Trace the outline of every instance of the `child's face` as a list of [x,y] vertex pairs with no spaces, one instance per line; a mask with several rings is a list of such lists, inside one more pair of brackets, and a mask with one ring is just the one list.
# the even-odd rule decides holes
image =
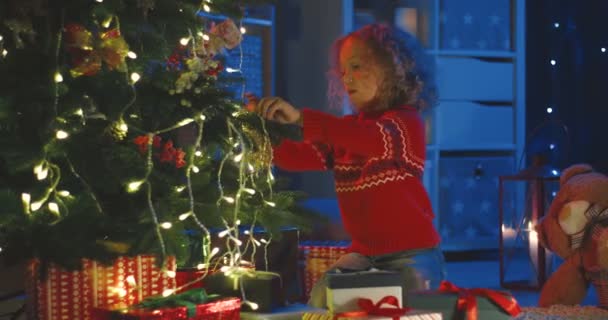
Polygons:
[[351,102],[358,111],[364,111],[372,105],[377,95],[378,88],[382,79],[382,72],[375,62],[370,48],[361,40],[355,37],[348,37],[341,46],[339,54],[340,68],[342,75],[342,82]]

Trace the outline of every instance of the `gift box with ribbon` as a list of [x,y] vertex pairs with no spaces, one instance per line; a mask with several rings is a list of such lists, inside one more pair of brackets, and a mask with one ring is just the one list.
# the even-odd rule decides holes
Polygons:
[[236,320],[240,319],[240,310],[241,304],[239,298],[221,298],[217,295],[208,295],[204,289],[199,288],[186,291],[182,293],[165,297],[160,296],[150,297],[135,305],[127,308],[114,309],[102,308],[93,308],[92,320],[203,320],[201,319],[210,320],[218,319],[227,320]]
[[327,307],[331,313],[338,313],[358,310],[357,302],[359,298],[368,298],[377,301],[388,295],[397,297],[397,302],[402,306],[402,286],[403,278],[401,273],[388,271],[372,270],[368,271],[346,272],[333,271],[326,274],[327,283],[326,295],[327,299]]
[[375,303],[370,299],[360,297],[357,301],[358,310],[338,313],[315,311],[317,312],[307,312],[302,317],[303,320],[332,320],[355,319],[368,320],[366,319],[421,320],[443,320],[441,313],[421,310],[415,310],[408,307],[402,308],[399,302],[400,299],[394,296],[385,296]]
[[43,320],[70,319],[91,319],[92,309],[96,307],[107,307],[126,306],[138,303],[146,297],[161,294],[166,290],[174,290],[176,285],[174,275],[176,268],[176,262],[174,257],[167,257],[163,268],[158,267],[156,257],[139,255],[132,257],[119,257],[110,265],[105,265],[93,260],[83,259],[81,270],[70,271],[51,264],[43,268],[40,261],[34,260],[28,265],[26,283],[26,291],[28,298],[28,318]]
[[415,291],[410,293],[407,298],[407,306],[416,309],[430,310],[442,313],[443,319],[452,320],[466,320],[489,319],[497,320],[504,319],[510,319],[520,313],[521,309],[517,302],[508,292],[479,288],[460,288],[449,282],[443,281],[438,290],[430,291]]
[[[204,280],[204,287],[208,292],[225,296],[230,296],[243,297],[257,305],[256,310],[252,309],[250,304],[243,304],[243,310],[257,312],[270,312],[274,309],[285,305],[285,295],[281,277],[277,273],[261,271],[256,271],[252,269],[250,272],[244,272],[239,278],[219,272],[208,275]],[[242,295],[244,290],[244,297]]]

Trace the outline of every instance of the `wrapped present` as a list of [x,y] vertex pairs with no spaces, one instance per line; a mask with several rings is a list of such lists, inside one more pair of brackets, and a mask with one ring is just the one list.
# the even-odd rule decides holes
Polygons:
[[367,298],[375,301],[379,300],[388,295],[397,297],[399,305],[402,305],[402,287],[403,277],[401,273],[395,272],[376,270],[364,271],[341,273],[337,271],[333,272],[327,273],[327,306],[330,312],[335,313],[347,312],[359,309],[357,303],[360,298]]
[[307,312],[302,316],[302,320],[328,320],[359,319],[363,320],[368,319],[395,319],[416,320],[443,320],[441,313],[421,310],[416,310],[409,308],[400,308],[398,299],[394,296],[385,296],[375,303],[372,300],[365,298],[358,299],[357,303],[360,310],[355,311],[336,313],[321,311],[317,311]]
[[219,272],[212,274],[205,278],[205,288],[208,292],[225,296],[242,296],[241,285],[244,292],[244,298],[257,304],[257,309],[252,310],[249,304],[244,304],[243,309],[248,311],[261,312],[269,312],[278,307],[284,306],[285,302],[285,298],[281,276],[273,272],[256,271],[252,270],[251,273],[246,273],[239,278],[234,278]]
[[479,288],[467,289],[458,287],[447,281],[443,281],[440,286],[439,290],[433,291],[415,291],[409,294],[407,298],[408,307],[419,309],[441,312],[444,319],[455,320],[465,320],[488,319],[498,320],[503,319],[510,319],[520,313],[521,309],[517,302],[508,292]]
[[302,279],[303,294],[306,299],[308,299],[313,286],[329,269],[341,256],[347,253],[348,242],[342,241],[305,241],[307,242],[302,242],[299,248],[302,263],[304,267]]
[[205,289],[193,289],[182,293],[166,297],[155,297],[149,298],[137,305],[129,308],[112,310],[105,308],[93,308],[92,320],[203,320],[201,319],[210,320],[218,319],[227,320],[236,320],[240,319],[240,299],[236,298],[224,298],[215,300],[206,294]]
[[205,278],[216,271],[206,269],[200,270],[196,268],[190,268],[186,269],[182,268],[177,269],[175,280],[178,292],[179,293],[193,289],[200,288],[204,288],[204,282]]
[[39,261],[35,260],[30,263],[27,270],[26,291],[29,298],[28,305],[28,316],[33,319],[44,320],[80,319],[85,320],[91,319],[92,308],[99,307],[125,306],[134,304],[149,296],[161,294],[166,290],[175,290],[174,274],[176,267],[175,257],[168,257],[162,270],[157,267],[155,256],[139,256],[131,257],[120,257],[111,265],[104,265],[98,262],[86,259],[82,260],[82,269],[77,271],[69,271],[54,265],[50,265],[43,270]]

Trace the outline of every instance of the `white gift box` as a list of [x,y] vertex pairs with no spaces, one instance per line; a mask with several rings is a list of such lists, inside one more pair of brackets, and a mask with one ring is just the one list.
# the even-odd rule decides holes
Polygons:
[[357,303],[360,298],[366,298],[374,301],[378,301],[387,296],[393,296],[397,298],[400,307],[402,304],[402,288],[403,278],[401,274],[397,272],[383,271],[359,271],[361,272],[338,273],[334,272],[326,274],[327,280],[327,287],[326,291],[327,301],[327,307],[331,313],[338,313],[351,311],[355,311],[360,309]]

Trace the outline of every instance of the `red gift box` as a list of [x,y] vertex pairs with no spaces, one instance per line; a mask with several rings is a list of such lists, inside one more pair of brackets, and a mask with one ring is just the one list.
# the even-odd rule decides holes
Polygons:
[[341,241],[325,241],[321,242],[313,241],[308,242],[303,242],[299,247],[301,256],[304,261],[304,268],[303,285],[305,298],[308,298],[311,290],[314,285],[333,264],[343,255],[347,253],[348,243]]
[[176,286],[174,274],[176,267],[175,257],[167,257],[164,272],[156,266],[156,258],[152,256],[136,256],[134,257],[119,257],[113,264],[108,266],[92,260],[82,259],[82,269],[78,271],[69,271],[52,264],[46,269],[45,278],[41,277],[41,263],[36,260],[31,261],[27,270],[26,288],[28,299],[28,315],[30,319],[47,320],[91,320],[91,312],[94,307],[107,307],[126,306],[134,304],[149,296],[162,294],[164,290],[170,289],[174,290]]
[[241,301],[237,298],[227,298],[203,304],[196,305],[196,315],[193,317],[188,317],[186,307],[167,308],[150,310],[139,309],[123,310],[122,311],[97,308],[93,309],[93,315],[92,320],[204,320],[236,320],[240,319],[240,313]]

